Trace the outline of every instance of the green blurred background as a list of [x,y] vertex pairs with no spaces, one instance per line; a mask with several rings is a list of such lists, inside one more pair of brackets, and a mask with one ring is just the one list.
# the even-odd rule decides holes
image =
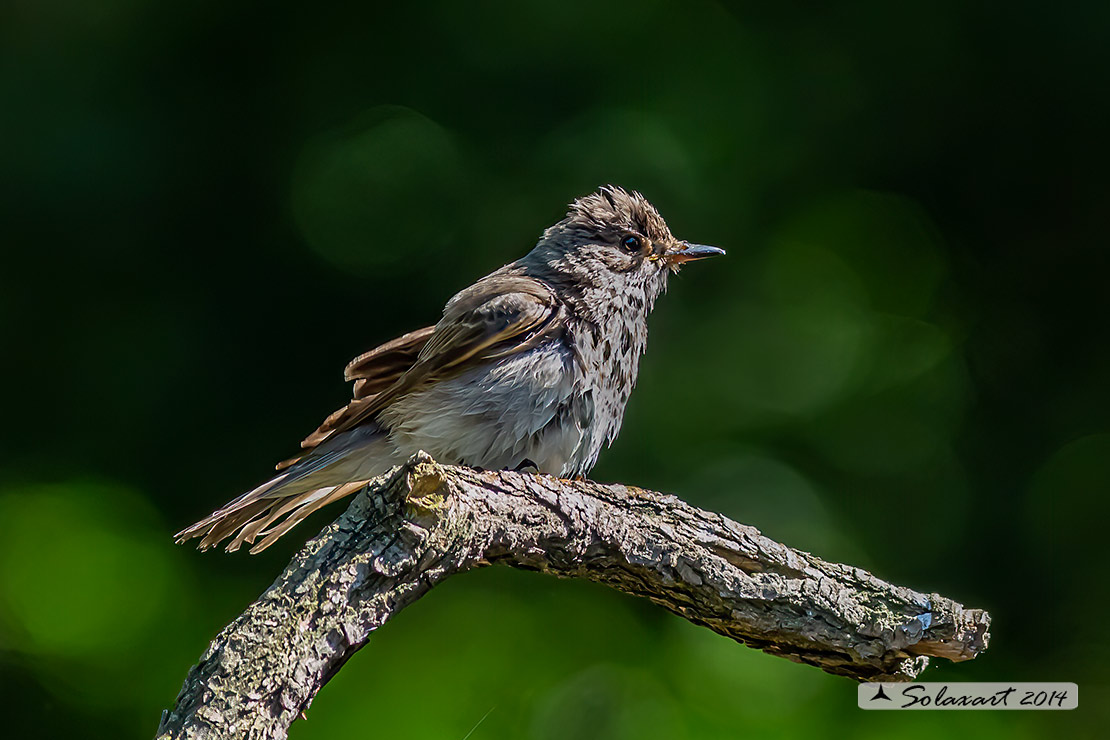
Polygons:
[[993,612],[993,646],[976,662],[930,668],[926,680],[1079,681],[1083,707],[1074,712],[861,713],[852,682],[744,648],[644,603],[596,586],[497,568],[454,578],[381,630],[320,695],[292,738],[515,738],[934,737],[939,731],[986,737],[1092,736],[1106,717],[1106,494],[1110,486],[1110,366],[1107,229],[1110,110],[1110,5],[1104,2],[800,4],[636,1],[348,3],[20,0],[0,10],[1,340],[4,413],[0,433],[0,693],[5,737],[148,738],[208,640],[271,582],[295,549],[341,509],[318,516],[259,558],[174,546],[169,535],[257,482],[348,394],[339,371],[354,354],[434,319],[450,294],[526,251],[572,199],[607,181],[643,191],[681,237],[727,247],[729,257],[687,268],[652,317],[652,343],[618,443],[603,455],[593,477],[674,492],[799,547]]

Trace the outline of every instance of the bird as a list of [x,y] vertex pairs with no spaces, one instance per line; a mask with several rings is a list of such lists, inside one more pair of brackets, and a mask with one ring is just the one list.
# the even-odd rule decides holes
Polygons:
[[523,257],[492,272],[449,299],[437,324],[412,331],[356,357],[345,368],[345,379],[353,382],[351,402],[331,415],[301,443],[300,453],[276,465],[278,474],[175,535],[178,544],[200,537],[199,549],[209,549],[230,538],[226,548],[230,553],[249,543],[252,554],[265,549],[311,513],[349,495],[422,449],[439,462],[490,470],[523,470],[566,478],[584,478],[594,466],[602,449],[616,440],[647,342],[648,317],[669,279],[685,263],[726,253],[721,248],[676,240],[656,208],[638,192],[609,184],[571,202],[564,218],[542,232],[535,246]]

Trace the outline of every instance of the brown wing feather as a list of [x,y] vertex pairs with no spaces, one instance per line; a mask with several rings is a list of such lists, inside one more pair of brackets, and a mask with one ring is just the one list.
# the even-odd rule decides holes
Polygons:
[[521,351],[535,345],[544,336],[563,325],[553,291],[543,282],[524,276],[495,273],[456,295],[445,307],[443,319],[435,326],[417,330],[382,345],[356,358],[345,368],[345,378],[355,381],[353,401],[327,417],[317,430],[302,441],[303,452],[278,464],[275,469],[282,470],[305,458],[319,445],[333,435],[353,428],[364,422],[401,395],[424,383],[461,371],[475,362]]
[[458,294],[445,307],[444,316],[420,350],[416,362],[386,389],[351,404],[341,412],[329,434],[342,432],[361,424],[400,396],[427,382],[432,382],[462,371],[477,362],[521,351],[535,345],[542,337],[562,327],[562,315],[552,289],[538,280],[522,276],[495,273]]
[[315,431],[303,440],[300,445],[305,451],[275,465],[277,470],[284,470],[302,459],[336,430],[347,416],[358,412],[367,405],[374,396],[394,383],[412,367],[435,327],[429,326],[402,336],[381,345],[357,357],[348,364],[344,371],[345,380],[355,380],[352,402],[328,416]]
[[362,387],[364,391],[361,397],[383,390],[414,364],[420,352],[435,330],[435,326],[429,326],[402,336],[367,352],[352,360],[345,368],[344,375],[346,380],[356,381],[356,387]]

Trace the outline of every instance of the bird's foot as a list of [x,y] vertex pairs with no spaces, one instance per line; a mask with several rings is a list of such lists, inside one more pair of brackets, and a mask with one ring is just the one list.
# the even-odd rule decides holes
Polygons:
[[529,459],[525,458],[514,469],[515,472],[524,473],[539,474],[538,465]]

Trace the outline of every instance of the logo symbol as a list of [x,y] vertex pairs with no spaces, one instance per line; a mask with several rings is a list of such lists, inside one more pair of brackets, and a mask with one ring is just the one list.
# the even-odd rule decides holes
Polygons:
[[872,701],[878,700],[880,699],[888,701],[893,701],[885,692],[881,683],[878,687],[878,692],[869,700]]

